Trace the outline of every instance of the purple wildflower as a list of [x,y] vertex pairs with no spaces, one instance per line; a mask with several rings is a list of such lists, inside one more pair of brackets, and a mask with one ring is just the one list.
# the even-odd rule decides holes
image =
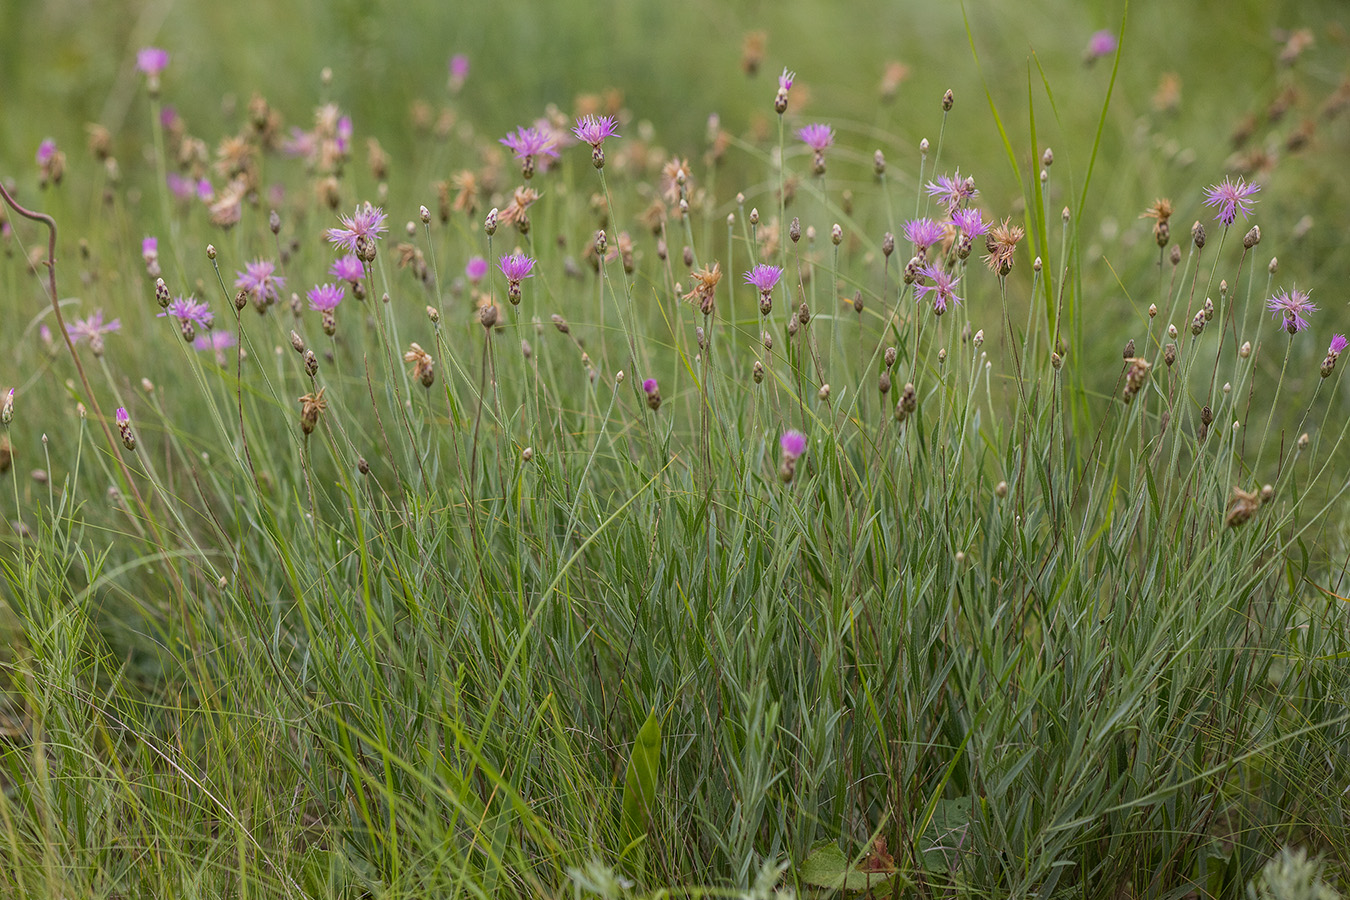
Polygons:
[[194,349],[201,351],[210,350],[219,351],[235,346],[237,342],[235,335],[231,330],[213,329],[207,334],[196,337],[193,343]]
[[1282,290],[1266,301],[1267,309],[1273,312],[1275,319],[1283,318],[1285,328],[1291,335],[1304,330],[1310,325],[1304,315],[1317,311],[1318,307],[1311,302],[1307,293],[1294,289],[1287,291]]
[[782,74],[778,77],[779,90],[785,92],[790,91],[795,77],[795,72],[790,71],[785,67]]
[[646,396],[646,405],[654,412],[658,411],[662,401],[659,386],[657,380],[653,378],[648,378],[643,381],[642,388]]
[[308,159],[316,158],[319,148],[318,139],[313,132],[304,130],[292,125],[288,137],[282,139],[280,146],[282,153],[292,158],[301,157]]
[[815,123],[805,126],[797,131],[797,136],[813,150],[819,154],[834,144],[835,133],[831,127],[822,123]]
[[1108,56],[1116,51],[1118,44],[1115,34],[1108,30],[1099,30],[1091,35],[1084,56],[1085,62],[1089,64],[1100,58]]
[[56,153],[56,144],[53,138],[45,138],[40,143],[36,155],[36,162],[38,166],[44,167],[50,164]]
[[1349,342],[1344,334],[1335,334],[1332,339],[1328,351],[1328,355],[1338,357],[1346,348]]
[[209,203],[215,199],[215,194],[214,189],[209,179],[203,177],[197,181],[195,187],[197,196],[202,202]]
[[772,293],[784,270],[780,267],[766,264],[758,264],[751,270],[745,273],[744,278],[745,283],[755,286],[762,294]]
[[806,436],[802,432],[795,430],[788,430],[781,435],[780,446],[784,459],[794,461],[801,457],[806,450],[807,442]]
[[469,280],[474,284],[478,284],[486,275],[488,271],[488,264],[487,260],[480,256],[473,256],[468,262],[465,268],[465,273]]
[[778,79],[778,89],[775,97],[774,106],[776,112],[781,115],[786,111],[788,103],[788,94],[795,78],[795,73],[784,68],[783,72]]
[[935,315],[943,315],[951,302],[960,303],[963,299],[955,294],[954,289],[961,279],[952,277],[944,268],[930,264],[919,267],[918,273],[921,278],[931,280],[934,284],[915,283],[915,300],[921,302],[929,293],[933,294],[933,307]]
[[597,149],[607,137],[620,137],[615,130],[616,122],[613,116],[598,117],[593,115],[587,115],[578,119],[572,132],[579,140]]
[[925,189],[930,196],[937,198],[939,202],[950,215],[979,193],[974,184],[974,179],[970,177],[962,179],[958,168],[954,176],[938,176],[937,181],[928,183]]
[[104,347],[103,336],[120,329],[120,319],[114,319],[105,323],[102,309],[98,309],[86,318],[73,321],[67,327],[67,334],[72,342],[76,343],[82,339],[88,339],[91,350],[97,358],[102,356]]
[[1204,205],[1219,209],[1216,219],[1226,226],[1232,225],[1240,211],[1245,219],[1250,215],[1255,201],[1250,199],[1251,195],[1259,191],[1261,187],[1254,183],[1246,183],[1240,175],[1235,183],[1227,177],[1220,183],[1206,188]]
[[248,292],[259,302],[268,303],[277,302],[279,289],[285,286],[285,278],[275,274],[275,264],[270,261],[259,259],[246,263],[245,272],[236,272],[235,286]]
[[339,154],[346,155],[349,151],[351,139],[353,135],[353,124],[350,115],[343,115],[337,120],[335,135],[335,146]]
[[522,164],[522,173],[527,179],[534,176],[536,157],[558,157],[555,137],[535,126],[529,127],[518,127],[514,134],[509,134],[498,142],[511,149],[515,157]]
[[357,208],[353,216],[339,215],[343,227],[326,229],[325,236],[328,241],[346,251],[355,253],[365,261],[374,260],[375,241],[388,230],[386,224],[387,217],[381,208],[365,203]]
[[915,251],[915,256],[924,256],[929,248],[943,239],[944,235],[944,226],[928,217],[906,221],[903,230],[904,237],[914,245]]
[[965,208],[956,210],[952,214],[952,221],[961,232],[963,236],[972,239],[986,235],[990,224],[983,222],[981,211],[977,208]]
[[149,260],[157,258],[157,238],[152,236],[145,236],[142,242],[142,255],[144,260],[148,262]]
[[190,324],[207,329],[214,323],[214,317],[207,303],[197,301],[190,295],[186,297],[176,297],[169,304],[157,317],[170,317],[177,318],[181,323]]
[[448,62],[449,76],[449,89],[453,92],[458,92],[466,81],[469,70],[469,61],[466,55],[459,53],[453,55]]
[[160,121],[162,128],[168,131],[174,130],[180,123],[180,119],[176,109],[173,105],[166,105],[160,110]]
[[137,52],[137,69],[144,74],[152,77],[156,76],[167,67],[169,60],[169,55],[166,50],[154,47],[146,47]]
[[115,421],[119,431],[121,439],[127,450],[132,451],[136,450],[137,442],[135,436],[130,424],[130,415],[124,407],[118,407],[115,412]]
[[536,260],[517,252],[509,256],[502,256],[498,263],[500,271],[505,275],[509,283],[518,283],[525,278],[532,277],[532,269]]
[[326,313],[330,313],[344,300],[345,292],[343,287],[330,284],[317,285],[306,293],[312,310]]
[[659,390],[657,379],[649,378],[643,381],[642,386],[643,391],[649,395]]
[[349,253],[335,260],[329,270],[329,274],[341,281],[345,281],[352,284],[360,282],[364,276],[364,268],[362,262],[355,254]]

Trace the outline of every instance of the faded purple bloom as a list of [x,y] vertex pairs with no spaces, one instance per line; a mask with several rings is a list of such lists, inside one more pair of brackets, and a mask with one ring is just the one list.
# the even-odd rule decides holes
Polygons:
[[1308,294],[1297,289],[1286,291],[1282,290],[1266,301],[1267,309],[1273,312],[1275,318],[1284,320],[1286,329],[1292,334],[1305,330],[1310,325],[1304,315],[1317,311],[1318,307],[1310,301]]
[[535,264],[535,260],[520,253],[516,253],[509,256],[502,256],[498,264],[501,271],[506,277],[509,284],[517,284],[525,278],[532,277],[532,269]]
[[362,280],[364,276],[364,268],[362,262],[355,254],[350,253],[336,259],[329,270],[329,274],[341,281],[345,281],[354,284]]
[[209,203],[213,201],[215,197],[214,189],[209,179],[203,177],[196,182],[196,192],[199,199],[204,202]]
[[157,258],[157,238],[152,236],[143,237],[142,246],[142,256],[145,261],[149,261]]
[[350,146],[350,142],[353,135],[353,124],[350,115],[343,115],[338,120],[336,125],[335,144],[339,153],[344,154],[348,153]]
[[594,148],[598,148],[607,137],[620,137],[615,130],[616,122],[614,116],[606,116],[600,117],[588,115],[577,120],[576,126],[572,129],[572,133],[581,141],[589,144]]
[[936,182],[930,182],[926,185],[925,189],[930,196],[936,198],[950,215],[979,193],[975,187],[973,177],[962,178],[958,169],[954,176],[938,176]]
[[659,388],[657,380],[653,378],[649,378],[643,381],[642,386],[643,391],[647,394],[650,395],[658,391]]
[[981,211],[977,208],[956,209],[952,214],[952,221],[964,237],[972,239],[986,235],[989,230],[989,224],[982,221]]
[[469,280],[474,284],[479,283],[486,275],[488,271],[488,264],[487,260],[480,256],[473,256],[468,262],[465,268],[465,273]]
[[450,77],[454,85],[462,85],[466,79],[469,71],[469,61],[467,55],[460,53],[456,53],[450,59],[448,65]]
[[46,138],[41,141],[36,154],[36,162],[38,166],[43,167],[47,166],[52,160],[56,153],[56,144],[53,138]]
[[1261,187],[1254,183],[1246,183],[1240,175],[1235,183],[1227,177],[1220,183],[1206,188],[1204,205],[1219,209],[1216,219],[1226,226],[1232,225],[1240,211],[1244,219],[1250,215],[1255,201],[1250,199],[1251,195],[1259,191]]
[[758,264],[751,270],[745,273],[744,278],[745,283],[755,286],[761,293],[766,294],[772,292],[781,277],[783,271],[781,267],[765,264]]
[[780,116],[786,111],[788,104],[788,94],[792,86],[796,73],[784,68],[783,72],[778,79],[778,88],[774,102],[774,109]]
[[137,69],[147,76],[156,76],[166,68],[169,61],[169,55],[166,50],[154,47],[146,47],[137,52]]
[[1346,336],[1342,334],[1335,334],[1330,343],[1328,351],[1328,356],[1338,357],[1346,348],[1349,343]]
[[247,291],[259,300],[273,302],[278,299],[278,291],[285,285],[285,278],[275,274],[275,264],[270,261],[260,259],[246,263],[245,272],[236,272],[235,287]]
[[302,157],[310,160],[318,154],[319,145],[314,132],[304,130],[292,125],[288,137],[281,140],[280,147],[282,153],[290,157]]
[[172,105],[164,105],[160,112],[160,119],[161,127],[167,130],[171,130],[175,128],[179,122],[179,117],[175,107]]
[[821,153],[828,148],[833,145],[835,136],[833,129],[828,125],[821,123],[813,123],[798,130],[797,137],[817,153]]
[[377,239],[388,230],[385,224],[387,217],[381,208],[366,203],[357,208],[353,216],[339,215],[343,227],[326,229],[325,236],[329,242],[349,252],[356,252],[358,241],[363,237]]
[[306,293],[312,310],[322,312],[332,312],[344,299],[345,291],[342,287],[329,284],[317,285]]
[[207,303],[197,301],[190,295],[186,297],[176,297],[169,304],[157,317],[172,317],[178,319],[182,324],[205,328],[210,328],[214,321],[214,317]]
[[518,127],[514,135],[509,134],[498,142],[511,149],[517,160],[522,162],[537,156],[558,157],[554,137],[533,126],[529,127]]
[[235,346],[237,342],[234,333],[228,330],[213,329],[206,335],[197,336],[192,343],[193,348],[199,352],[210,351],[214,352],[217,365],[224,366],[226,362],[225,351]]
[[924,256],[929,248],[943,239],[945,234],[944,227],[939,223],[929,218],[926,217],[907,221],[903,228],[904,237],[914,245],[916,256]]
[[783,456],[789,460],[795,460],[801,457],[805,451],[807,444],[806,436],[802,432],[795,430],[788,430],[780,437],[780,446]]
[[88,318],[74,320],[67,327],[67,332],[72,342],[77,342],[83,339],[88,339],[92,343],[101,340],[102,336],[120,330],[120,319],[114,319],[105,323],[102,309],[96,309]]
[[785,66],[782,73],[778,78],[779,90],[785,93],[791,89],[796,73],[788,70]]
[[1118,45],[1116,37],[1110,30],[1100,30],[1091,34],[1085,54],[1085,61],[1089,63],[1114,53]]
[[124,407],[117,407],[115,414],[115,420],[119,428],[123,428],[129,426],[130,420],[129,414]]
[[921,302],[929,293],[933,294],[933,307],[935,315],[943,315],[951,303],[959,303],[963,300],[954,293],[954,289],[961,279],[952,277],[943,267],[929,264],[918,268],[918,274],[921,278],[931,280],[934,284],[915,283],[915,300]]
[[176,172],[168,172],[166,176],[166,182],[169,189],[174,196],[181,200],[190,200],[195,194],[195,186],[191,179],[185,178]]

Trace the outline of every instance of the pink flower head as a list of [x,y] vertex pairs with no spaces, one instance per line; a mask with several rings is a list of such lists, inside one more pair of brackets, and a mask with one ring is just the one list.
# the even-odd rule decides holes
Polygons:
[[67,327],[67,332],[72,342],[77,342],[83,339],[88,339],[91,343],[105,335],[120,330],[120,319],[114,319],[105,323],[102,309],[98,309],[86,318],[72,321]]
[[350,142],[353,135],[353,124],[350,115],[343,115],[338,120],[336,126],[335,145],[339,153],[344,154],[348,153],[350,146]]
[[342,287],[329,284],[317,285],[306,293],[312,310],[322,312],[331,312],[341,303],[345,295],[345,291]]
[[130,420],[129,414],[124,407],[117,407],[115,414],[115,420],[119,428],[124,428],[129,426]]
[[780,446],[784,459],[795,460],[801,457],[805,451],[807,444],[806,436],[802,432],[795,430],[788,430],[781,435]]
[[153,47],[145,47],[137,52],[137,69],[147,76],[156,76],[167,67],[169,60],[169,53],[164,49]]
[[190,295],[186,297],[176,297],[170,303],[157,317],[172,317],[177,319],[183,324],[189,324],[203,328],[209,328],[215,321],[207,303],[197,301]]
[[763,295],[772,292],[781,277],[783,271],[781,267],[765,264],[758,264],[751,270],[745,273],[744,278],[745,283],[752,285],[758,289]]
[[285,285],[285,278],[275,274],[275,264],[270,261],[259,259],[246,263],[245,272],[236,272],[235,287],[246,291],[260,300],[274,302],[278,299],[278,291]]
[[142,246],[142,252],[143,260],[148,261],[157,258],[157,238],[152,236],[143,237]]
[[820,123],[816,123],[805,126],[797,131],[797,137],[817,153],[821,153],[828,148],[833,145],[835,136],[833,129],[828,125]]
[[480,256],[473,256],[467,263],[465,269],[465,273],[469,280],[474,284],[478,284],[486,275],[488,271],[488,264],[487,260]]
[[944,235],[944,229],[942,225],[930,218],[925,217],[907,221],[904,226],[903,231],[904,237],[914,245],[916,256],[924,256],[929,248],[943,239]]
[[938,199],[938,201],[950,215],[979,193],[975,187],[973,176],[962,179],[958,169],[954,176],[938,176],[936,182],[930,182],[926,185],[925,189],[930,196]]
[[657,380],[653,378],[649,378],[643,381],[642,386],[643,391],[649,396],[655,393],[659,390],[659,386]]
[[40,143],[36,155],[36,162],[38,166],[43,167],[47,166],[52,160],[56,153],[56,144],[53,138],[45,138]]
[[452,56],[449,61],[448,65],[450,77],[457,83],[462,84],[467,77],[469,70],[469,62],[468,58],[465,54],[459,53]]
[[520,253],[516,253],[509,256],[502,256],[498,264],[501,271],[506,277],[509,284],[517,284],[525,278],[532,277],[532,269],[535,264],[535,260]]
[[594,148],[598,148],[607,137],[620,137],[615,130],[616,122],[613,116],[598,117],[593,115],[587,115],[578,119],[572,133],[581,141],[589,144]]
[[952,220],[955,225],[965,237],[972,239],[986,235],[989,230],[989,224],[983,221],[981,211],[977,208],[972,207],[955,210],[952,214]]
[[1250,199],[1252,195],[1260,190],[1260,186],[1254,183],[1246,183],[1240,175],[1235,183],[1227,177],[1220,183],[1206,188],[1204,205],[1219,209],[1216,219],[1226,226],[1232,225],[1240,211],[1245,219],[1250,215],[1255,201]]
[[282,139],[280,146],[282,153],[293,158],[297,157],[312,159],[317,156],[319,148],[319,141],[313,132],[304,130],[292,125],[288,137]]
[[951,303],[959,303],[963,300],[954,293],[954,289],[961,279],[952,277],[943,267],[927,264],[918,269],[919,278],[931,280],[933,284],[915,283],[915,300],[921,302],[929,293],[933,294],[933,307],[935,315],[943,315]]
[[161,108],[160,115],[160,122],[162,127],[166,130],[173,130],[180,122],[178,114],[174,105],[166,105]]
[[1100,30],[1091,34],[1085,54],[1085,61],[1089,63],[1093,62],[1097,59],[1110,55],[1116,51],[1118,44],[1115,34],[1108,30]]
[[381,208],[365,203],[357,208],[353,216],[339,215],[343,227],[326,229],[325,236],[328,241],[348,252],[357,252],[357,242],[363,237],[377,239],[388,230],[386,224],[387,217]]
[[523,162],[537,156],[547,156],[556,158],[558,154],[553,137],[534,126],[527,127],[518,127],[515,134],[509,134],[498,142],[511,149],[516,159]]
[[352,252],[336,259],[329,269],[329,274],[341,281],[354,284],[360,281],[364,276],[364,268],[360,259]]
[[1335,334],[1332,339],[1328,351],[1328,355],[1334,357],[1338,357],[1346,348],[1349,343],[1346,336],[1342,334]]
[[788,94],[795,78],[795,73],[784,68],[783,72],[778,79],[778,88],[774,102],[774,109],[780,116],[786,111],[788,104]]
[[796,73],[788,70],[785,66],[782,73],[778,78],[779,90],[785,93],[791,90]]
[[198,336],[193,341],[193,348],[199,351],[213,350],[218,352],[236,345],[237,341],[234,333],[228,330],[214,329],[207,334]]
[[1310,325],[1304,315],[1317,311],[1318,307],[1311,302],[1307,293],[1294,289],[1287,291],[1282,290],[1266,301],[1267,309],[1273,312],[1275,318],[1284,320],[1286,330],[1293,334],[1304,330]]
[[208,203],[212,202],[215,197],[214,189],[209,179],[203,177],[197,181],[195,187],[198,198],[202,201]]

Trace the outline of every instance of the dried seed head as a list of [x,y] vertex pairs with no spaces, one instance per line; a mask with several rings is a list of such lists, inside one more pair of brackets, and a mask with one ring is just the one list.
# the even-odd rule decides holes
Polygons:
[[1270,502],[1273,498],[1274,494],[1274,489],[1272,485],[1267,483],[1263,485],[1260,491],[1260,500],[1262,504]]
[[904,423],[907,419],[917,408],[917,393],[915,387],[912,383],[906,383],[894,411],[894,416],[897,423]]
[[[249,292],[241,288],[236,294],[233,301],[236,311],[242,311],[248,303]],[[260,307],[260,311],[265,308],[265,303]]]
[[886,368],[889,369],[893,367],[897,358],[897,349],[893,346],[888,346],[884,352],[883,358]]
[[1043,265],[1042,258],[1038,255],[1033,262],[1033,270],[1038,273],[1042,271]]
[[786,328],[789,338],[795,337],[800,327],[796,315],[788,319]]
[[565,334],[570,334],[570,327],[567,321],[559,314],[554,314],[550,317],[552,322],[560,333]]
[[1207,405],[1202,408],[1200,415],[1201,423],[1206,426],[1210,425],[1214,420],[1213,412],[1210,407]]
[[823,402],[828,402],[830,395],[830,388],[829,384],[823,384],[818,391],[818,399]]
[[1163,356],[1165,364],[1170,367],[1174,364],[1176,357],[1177,349],[1175,343],[1168,343],[1164,349],[1164,352]]
[[801,235],[801,226],[799,217],[794,216],[789,227],[789,237],[794,244],[800,241]]
[[301,403],[301,414],[300,418],[302,431],[306,435],[312,434],[317,424],[319,415],[325,410],[327,404],[324,396],[325,388],[321,387],[317,392],[304,395],[297,400]]
[[1169,258],[1171,263],[1174,267],[1180,264],[1182,256],[1180,246],[1176,245],[1173,245]]
[[797,318],[801,325],[805,325],[809,324],[811,317],[811,312],[808,304],[804,300],[800,305],[797,314]]
[[1129,339],[1124,347],[1123,354],[1123,358],[1127,360],[1135,356],[1136,345],[1133,339]]
[[440,314],[438,309],[434,306],[428,305],[426,308],[426,313],[430,321],[434,324],[438,324],[440,319]]
[[1261,495],[1256,492],[1246,492],[1235,486],[1233,486],[1230,503],[1225,516],[1225,522],[1228,527],[1236,527],[1248,522],[1259,508]]
[[493,304],[489,303],[481,308],[480,313],[480,321],[484,328],[489,330],[497,324],[498,318],[498,312],[497,307]]
[[1194,245],[1197,250],[1203,249],[1206,241],[1206,233],[1203,224],[1198,220],[1192,225],[1191,234]]
[[887,232],[883,235],[882,248],[883,255],[888,258],[893,254],[895,247],[895,239],[893,233]]
[[761,337],[762,343],[766,351],[771,351],[774,344],[773,335],[768,331],[766,330],[762,332]]
[[290,333],[290,344],[297,353],[304,354],[306,349],[306,345],[304,341],[296,331],[292,330]]
[[368,475],[370,471],[370,464],[363,456],[358,458],[357,468],[360,474],[364,475]]
[[881,394],[884,395],[888,393],[892,385],[890,374],[888,371],[883,371],[879,377],[878,388]]
[[947,351],[944,347],[938,351],[938,361],[940,366],[944,364],[946,360],[947,356]]
[[855,312],[861,314],[864,308],[864,303],[861,291],[855,291],[855,295],[853,301],[853,305]]
[[995,495],[999,498],[1002,499],[1007,497],[1009,493],[1009,484],[1005,481],[999,481],[994,490]]
[[1244,249],[1250,250],[1260,243],[1261,237],[1260,227],[1254,224],[1251,229],[1244,235],[1243,244]]

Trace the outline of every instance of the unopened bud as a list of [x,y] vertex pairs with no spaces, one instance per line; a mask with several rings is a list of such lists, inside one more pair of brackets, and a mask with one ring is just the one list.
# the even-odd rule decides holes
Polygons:
[[948,89],[944,94],[942,101],[942,107],[945,113],[946,112],[952,109],[954,102],[954,95],[952,90]]
[[888,258],[893,254],[895,247],[895,239],[893,233],[887,232],[883,235],[882,248],[883,255]]
[[1245,341],[1239,349],[1239,356],[1244,359],[1249,358],[1252,348],[1250,341]]
[[281,226],[281,219],[279,213],[275,209],[270,211],[269,216],[269,227],[273,234],[275,235],[279,233]]
[[753,226],[757,226],[760,218],[757,208],[752,208],[749,214],[749,223]]
[[800,239],[801,235],[801,226],[799,217],[794,216],[789,227],[789,236],[793,243],[797,243]]
[[429,209],[425,205],[419,206],[419,215],[421,222],[425,225],[429,225],[431,217]]
[[1054,156],[1052,149],[1047,147],[1043,153],[1042,158],[1042,164],[1045,168],[1049,168],[1053,164]]
[[207,255],[209,260],[215,260],[217,256],[216,248],[212,244],[208,244],[206,250]]
[[1205,228],[1201,222],[1197,220],[1193,225],[1191,231],[1193,243],[1197,250],[1201,249],[1205,246],[1206,238]]
[[498,210],[495,206],[487,214],[485,218],[484,225],[485,233],[489,236],[494,235],[498,224]]
[[831,240],[834,245],[838,246],[841,244],[843,237],[842,227],[837,223],[832,226],[831,233]]
[[886,165],[885,157],[879,148],[874,154],[874,171],[876,175],[881,176],[885,175]]
[[1151,303],[1148,309],[1148,315],[1150,319],[1155,318],[1158,312],[1157,305]]
[[480,319],[482,324],[485,329],[490,329],[495,326],[498,320],[498,311],[495,304],[489,304],[481,308],[480,313]]
[[440,317],[440,313],[436,307],[428,305],[426,308],[426,313],[430,321],[434,324],[439,323]]

